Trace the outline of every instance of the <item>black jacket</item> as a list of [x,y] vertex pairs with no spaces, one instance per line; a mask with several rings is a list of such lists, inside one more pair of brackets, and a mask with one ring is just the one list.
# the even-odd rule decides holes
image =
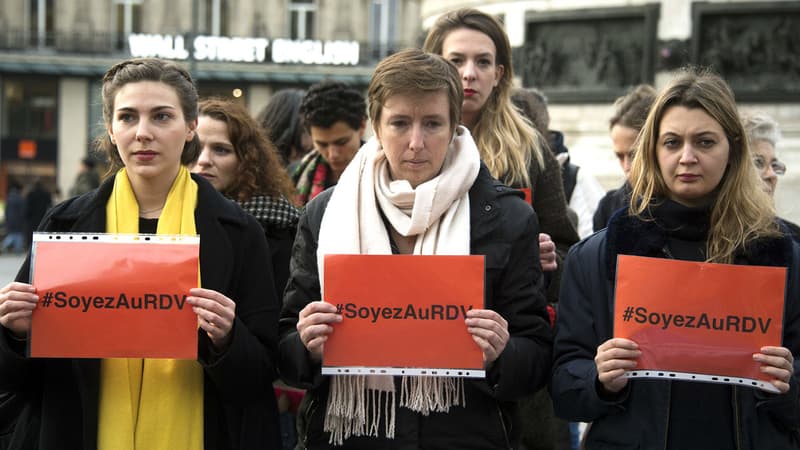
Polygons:
[[[405,408],[397,408],[396,436],[394,440],[351,438],[345,442],[345,448],[440,449],[471,449],[512,448],[520,434],[516,416],[516,399],[535,391],[547,382],[551,351],[551,334],[548,324],[538,252],[538,226],[535,213],[521,199],[521,194],[493,179],[484,165],[470,191],[471,253],[486,255],[486,307],[499,312],[507,321],[511,337],[504,351],[488,372],[486,379],[470,379],[465,382],[466,407],[453,407],[448,414],[437,413],[421,416]],[[308,204],[301,218],[292,261],[290,280],[285,295],[280,327],[281,335],[279,368],[283,379],[291,385],[308,389],[307,398],[299,414],[304,425],[300,438],[301,443],[312,449],[330,448],[327,434],[322,431],[328,392],[328,378],[321,375],[320,366],[312,362],[296,331],[299,311],[307,304],[321,298],[316,259],[317,240],[322,217],[331,194],[330,189]]]
[[[204,431],[205,449],[233,449],[280,448],[277,408],[272,387],[276,371],[278,301],[275,297],[273,282],[265,273],[271,273],[269,252],[263,232],[255,220],[230,201],[221,196],[205,179],[192,175],[199,188],[195,217],[197,230],[201,237],[200,262],[203,287],[221,292],[236,302],[236,315],[230,347],[222,354],[215,354],[205,333],[199,332],[198,358],[204,370]],[[25,411],[20,417],[11,448],[37,449],[96,449],[100,359],[31,359],[24,357],[24,345],[12,340],[7,329],[0,332],[0,392],[11,392],[25,399]],[[104,232],[106,224],[106,204],[113,187],[113,176],[96,190],[58,205],[45,216],[39,230],[51,232]],[[29,258],[20,270],[16,280],[28,282]],[[24,434],[28,434],[27,441],[17,447]]]
[[593,231],[598,231],[605,228],[613,214],[618,210],[627,206],[630,199],[632,188],[627,181],[619,188],[608,191],[604,197],[599,202],[593,217]]
[[[586,449],[664,449],[669,431],[670,399],[673,381],[632,379],[623,391],[612,399],[599,396],[597,388],[597,372],[594,360],[598,346],[613,336],[613,306],[616,257],[620,254],[654,257],[668,257],[664,250],[669,235],[653,221],[643,221],[619,211],[612,217],[607,229],[590,236],[572,248],[566,261],[554,349],[554,368],[551,390],[556,414],[568,420],[592,422],[586,443]],[[734,440],[741,450],[770,450],[800,448],[800,387],[798,380],[800,361],[800,249],[787,235],[782,238],[760,240],[734,259],[736,264],[788,267],[783,329],[783,345],[792,351],[795,361],[790,391],[783,395],[772,395],[752,388],[733,386],[730,404],[705,405],[708,409],[725,408],[734,416]]]

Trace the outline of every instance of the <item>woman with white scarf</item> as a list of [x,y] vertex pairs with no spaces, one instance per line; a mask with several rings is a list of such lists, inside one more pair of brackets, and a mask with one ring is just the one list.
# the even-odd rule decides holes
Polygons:
[[[308,390],[299,414],[299,447],[313,449],[341,447],[348,448],[505,449],[515,447],[518,437],[515,401],[545,385],[550,364],[551,343],[536,236],[539,230],[535,213],[524,201],[522,194],[493,179],[482,162],[468,130],[459,126],[463,93],[457,69],[439,56],[417,50],[407,50],[388,57],[377,66],[368,91],[369,113],[375,136],[362,147],[336,185],[310,202],[301,216],[280,325],[279,371],[287,383]],[[487,376],[483,379],[468,379],[374,376],[321,376],[321,362],[325,340],[342,319],[335,306],[321,299],[324,254],[485,254],[486,275],[485,308],[468,311],[465,327],[482,353]]]

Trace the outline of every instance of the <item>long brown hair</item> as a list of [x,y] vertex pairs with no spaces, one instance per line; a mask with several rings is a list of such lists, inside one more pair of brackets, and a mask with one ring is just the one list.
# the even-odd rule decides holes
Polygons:
[[502,177],[507,184],[517,186],[530,186],[529,166],[534,158],[539,167],[544,167],[542,151],[548,151],[546,142],[529,121],[516,110],[510,99],[513,76],[511,49],[508,38],[501,24],[494,17],[475,9],[463,8],[442,15],[435,23],[428,33],[423,47],[425,51],[442,55],[444,41],[451,31],[464,28],[481,32],[492,40],[496,49],[495,64],[503,66],[504,70],[501,78],[482,108],[475,126],[470,130],[476,142],[482,158],[495,177]]
[[776,223],[773,204],[761,187],[761,182],[754,167],[744,129],[740,120],[733,93],[725,81],[711,71],[686,68],[679,74],[660,92],[651,108],[640,134],[630,174],[632,189],[630,212],[641,218],[650,215],[645,213],[651,205],[668,197],[669,191],[660,170],[657,158],[658,139],[661,120],[668,109],[674,106],[681,106],[691,109],[701,109],[720,124],[726,135],[729,146],[728,167],[719,184],[711,212],[711,220],[706,252],[708,262],[731,263],[737,251],[745,248],[750,241],[765,236],[779,236],[780,232]]
[[276,197],[283,196],[288,199],[292,198],[293,186],[282,164],[276,147],[266,136],[265,132],[243,106],[231,100],[214,98],[201,101],[199,107],[200,115],[226,123],[229,139],[239,160],[236,176],[233,183],[222,193],[227,197],[243,202],[256,195],[266,195]]

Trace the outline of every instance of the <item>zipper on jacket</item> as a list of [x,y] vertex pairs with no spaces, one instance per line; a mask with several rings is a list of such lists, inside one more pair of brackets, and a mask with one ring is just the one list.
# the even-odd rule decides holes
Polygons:
[[505,420],[503,416],[502,410],[499,403],[495,403],[503,432],[504,437],[506,445],[509,450],[514,450],[511,444],[509,435],[509,431],[506,426]]
[[[316,399],[312,398],[309,403],[308,407],[306,409],[305,419],[303,441],[303,448],[307,450],[309,443],[309,432],[311,425],[311,421],[312,417],[315,412],[317,405]],[[305,395],[309,395],[308,393]]]
[[734,411],[734,422],[736,442],[736,446],[737,450],[741,450],[742,447],[741,442],[741,427],[739,414],[740,410],[738,398],[738,387],[734,385],[732,391]]

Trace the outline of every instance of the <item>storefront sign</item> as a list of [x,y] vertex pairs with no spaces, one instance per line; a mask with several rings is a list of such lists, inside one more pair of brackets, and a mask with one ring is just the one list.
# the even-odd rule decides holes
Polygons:
[[[272,62],[290,64],[327,65],[357,65],[359,60],[359,43],[354,41],[332,41],[276,39],[272,44]],[[192,42],[192,57],[198,61],[241,62],[267,62],[267,51],[270,41],[265,38],[224,37],[220,36],[197,36]],[[168,59],[185,60],[189,59],[190,54],[184,37],[180,35],[142,34],[129,34],[129,46],[132,57],[155,57]]]

